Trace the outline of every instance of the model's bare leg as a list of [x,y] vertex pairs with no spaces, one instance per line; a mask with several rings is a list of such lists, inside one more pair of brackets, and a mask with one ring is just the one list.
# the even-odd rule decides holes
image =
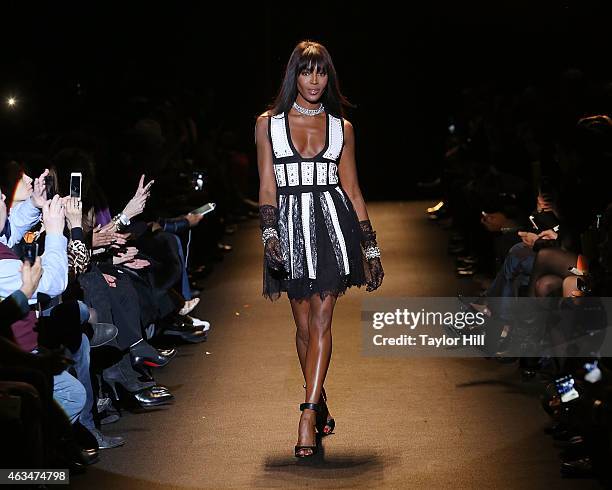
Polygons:
[[[307,349],[308,349],[309,333],[310,301],[307,299],[302,301],[294,300],[290,300],[293,315],[296,326],[296,347],[300,363],[304,378],[306,381],[306,370],[305,372]],[[327,421],[333,418],[330,412],[328,414]],[[322,389],[322,390],[325,395],[324,388]]]
[[[330,295],[323,300],[317,295],[313,295],[310,299],[310,307],[308,323],[308,345],[306,355],[304,371],[307,385],[305,403],[318,403],[331,358],[332,344],[331,325],[335,303],[337,298]],[[317,414],[312,410],[307,409],[302,412],[298,433],[298,445],[315,445],[316,441],[314,427]],[[300,451],[304,455],[309,455],[312,450],[307,449]]]
[[296,347],[302,371],[305,379],[306,377],[305,371],[306,359],[306,355],[308,346],[309,334],[309,324],[310,304],[309,300],[304,300],[300,301],[296,300],[290,300],[293,315],[296,326]]

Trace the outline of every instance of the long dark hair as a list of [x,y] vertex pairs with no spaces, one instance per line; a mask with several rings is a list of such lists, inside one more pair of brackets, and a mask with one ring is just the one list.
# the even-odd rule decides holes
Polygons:
[[275,115],[289,111],[297,97],[297,78],[304,69],[312,70],[316,67],[319,73],[326,73],[328,77],[328,82],[321,99],[327,112],[338,117],[344,117],[344,107],[354,107],[340,91],[337,74],[331,57],[327,49],[321,43],[305,40],[297,45],[291,54],[280,89],[273,103],[268,110],[270,115]]

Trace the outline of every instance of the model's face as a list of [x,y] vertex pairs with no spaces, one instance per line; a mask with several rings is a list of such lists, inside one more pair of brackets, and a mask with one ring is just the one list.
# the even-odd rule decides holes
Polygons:
[[22,202],[28,199],[31,195],[33,191],[32,185],[33,179],[24,173],[22,177],[18,182],[16,188],[13,201],[15,203]]
[[305,69],[298,75],[297,82],[297,86],[298,92],[305,101],[314,104],[318,103],[328,83],[328,74],[319,72],[316,66],[311,69]]

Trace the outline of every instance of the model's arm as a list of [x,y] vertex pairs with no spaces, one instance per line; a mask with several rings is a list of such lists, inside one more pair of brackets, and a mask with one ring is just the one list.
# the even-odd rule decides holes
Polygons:
[[361,222],[369,219],[365,203],[360,189],[356,167],[355,152],[355,139],[353,125],[348,121],[344,119],[344,146],[340,162],[338,166],[338,172],[341,186],[351,201],[358,217]]
[[284,266],[278,233],[279,211],[276,204],[277,198],[276,180],[273,169],[272,149],[268,136],[269,117],[265,114],[257,118],[256,129],[256,139],[259,175],[260,180],[259,201],[260,226],[264,243],[264,256],[269,267],[275,270],[282,270]]
[[268,115],[262,115],[257,119],[256,126],[256,131],[255,135],[256,141],[258,166],[260,183],[259,192],[259,206],[268,205],[276,206],[276,182],[273,167],[272,148],[268,136],[268,126],[270,122]]
[[364,249],[368,264],[369,274],[367,290],[372,291],[378,288],[382,283],[384,273],[380,259],[380,252],[377,245],[376,234],[372,227],[358,181],[355,157],[355,139],[353,127],[351,123],[344,119],[344,147],[338,170],[341,186],[351,201],[359,220],[359,224],[361,231],[361,242]]

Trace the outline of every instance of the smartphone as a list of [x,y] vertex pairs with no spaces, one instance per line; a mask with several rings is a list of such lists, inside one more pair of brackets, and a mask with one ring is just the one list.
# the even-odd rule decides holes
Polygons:
[[515,234],[522,230],[521,229],[517,227],[502,227],[500,231],[501,231],[502,234],[514,233]]
[[50,177],[49,175],[45,177],[45,187],[47,199],[52,199],[57,193],[57,191],[55,185],[55,180],[51,175]]
[[82,181],[82,176],[81,172],[72,172],[70,178],[70,197],[76,197],[80,200],[81,199]]
[[31,265],[35,265],[34,264],[38,255],[38,243],[34,242],[30,243],[24,243],[23,249],[24,253],[23,262],[28,261]]
[[190,212],[190,214],[199,214],[204,215],[212,211],[216,208],[216,203],[212,202],[210,202]]
[[194,171],[192,177],[192,185],[195,191],[202,191],[205,183],[206,183],[206,176],[204,171]]

